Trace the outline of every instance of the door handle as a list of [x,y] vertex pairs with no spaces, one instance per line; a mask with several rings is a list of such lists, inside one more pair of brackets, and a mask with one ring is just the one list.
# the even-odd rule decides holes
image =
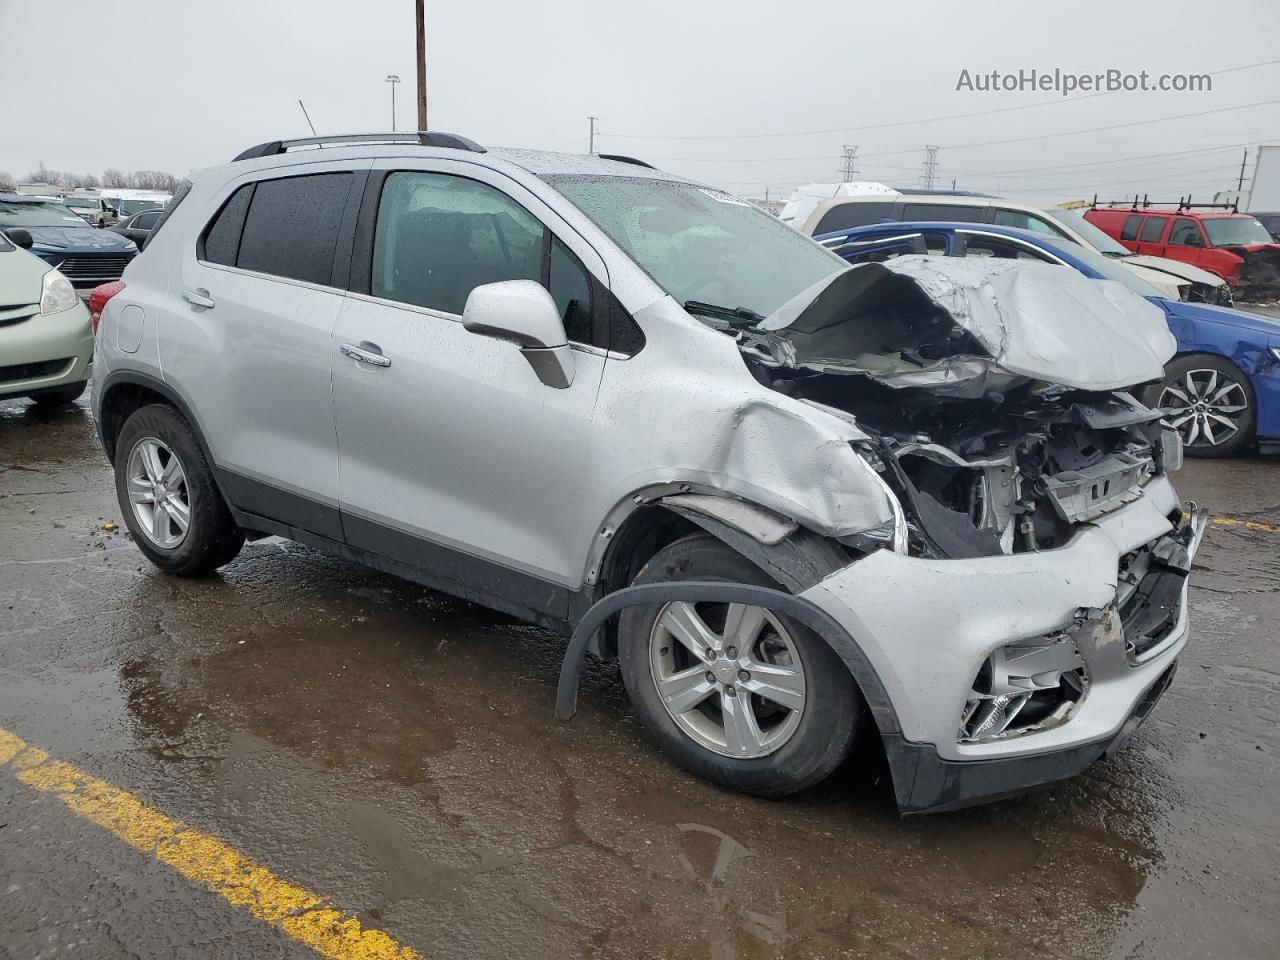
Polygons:
[[215,306],[215,302],[209,295],[209,290],[202,288],[198,288],[193,290],[184,290],[182,294],[184,300],[194,306],[206,309],[211,309]]
[[374,344],[365,341],[358,345],[347,343],[341,344],[339,349],[342,354],[355,360],[369,365],[384,368],[391,366],[391,359],[382,354],[379,348]]

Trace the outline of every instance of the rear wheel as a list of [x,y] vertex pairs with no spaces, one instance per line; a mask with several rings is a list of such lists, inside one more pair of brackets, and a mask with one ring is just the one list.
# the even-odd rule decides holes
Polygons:
[[1182,435],[1185,450],[1188,455],[1207,458],[1229,456],[1252,440],[1256,421],[1256,402],[1249,378],[1227,358],[1208,354],[1192,354],[1177,358],[1167,366],[1164,382],[1147,389],[1145,399],[1149,405],[1159,409],[1165,420]]
[[[672,602],[663,605],[627,608],[620,616],[619,651],[624,681],[630,697],[647,728],[676,763],[698,776],[740,791],[766,797],[784,796],[810,787],[828,776],[847,755],[855,736],[860,698],[850,673],[828,644],[808,627],[765,607],[735,604]],[[696,534],[673,543],[654,556],[635,578],[635,584],[683,580],[709,580],[777,587],[759,568],[709,535]]]
[[218,490],[209,465],[188,422],[174,409],[162,403],[141,407],[126,420],[117,441],[114,463],[117,494],[122,514],[138,548],[159,568],[181,576],[205,576],[236,557],[244,543],[244,532],[237,527]]

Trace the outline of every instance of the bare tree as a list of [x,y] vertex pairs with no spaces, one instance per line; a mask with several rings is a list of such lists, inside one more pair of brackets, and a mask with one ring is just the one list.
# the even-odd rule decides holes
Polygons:
[[15,179],[11,175],[6,172],[0,172],[0,192],[5,192],[12,193],[16,191],[17,187]]
[[117,168],[108,168],[103,171],[102,178],[102,183],[104,187],[111,188],[122,188],[127,187],[128,183],[127,177],[125,173]]

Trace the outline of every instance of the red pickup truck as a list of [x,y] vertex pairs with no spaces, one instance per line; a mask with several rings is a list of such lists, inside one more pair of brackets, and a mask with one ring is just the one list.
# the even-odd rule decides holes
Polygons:
[[1252,216],[1231,212],[1197,212],[1184,208],[1173,209],[1110,207],[1095,207],[1083,212],[1086,219],[1135,253],[1166,257],[1193,264],[1220,276],[1229,284],[1237,301],[1271,300],[1280,296],[1280,244],[1274,241],[1262,223]]

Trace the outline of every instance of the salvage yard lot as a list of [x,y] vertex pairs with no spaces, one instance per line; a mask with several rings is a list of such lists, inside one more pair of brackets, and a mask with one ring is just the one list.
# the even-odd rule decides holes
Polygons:
[[[873,750],[818,790],[788,801],[763,802],[701,784],[663,760],[634,717],[612,666],[593,665],[572,724],[551,719],[562,642],[540,630],[295,544],[253,544],[216,579],[183,582],[152,569],[123,534],[109,471],[84,406],[51,413],[18,401],[0,403],[0,728],[137,800],[147,816],[176,821],[227,851],[220,865],[182,872],[89,817],[0,758],[0,959],[43,956],[314,957],[291,924],[235,903],[226,860],[238,855],[265,866],[275,880],[426,957],[529,956],[1275,957],[1280,826],[1274,815],[1280,687],[1274,648],[1280,577],[1280,458],[1188,462],[1178,490],[1215,514],[1191,586],[1194,633],[1170,692],[1121,755],[1050,791],[965,812],[900,821]],[[351,947],[351,958],[392,955]]]

